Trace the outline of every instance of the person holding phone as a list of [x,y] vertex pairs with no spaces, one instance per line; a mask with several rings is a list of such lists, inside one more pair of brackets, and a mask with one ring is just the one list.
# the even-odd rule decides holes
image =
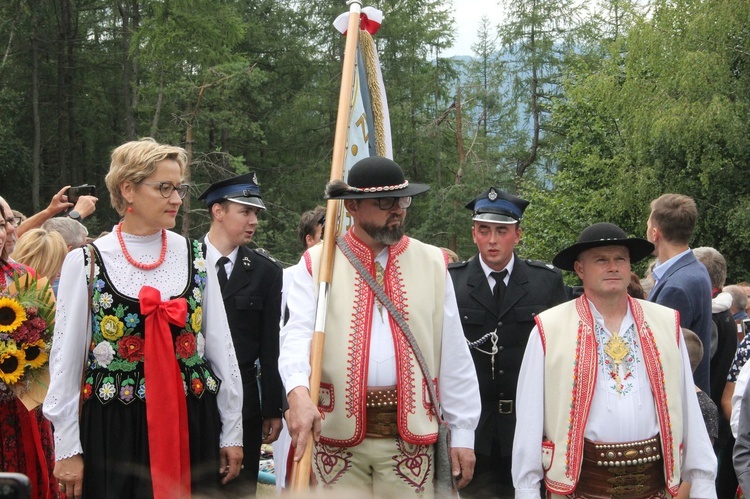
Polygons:
[[[29,217],[17,226],[17,238],[27,231],[36,228],[40,228],[44,222],[65,211],[70,209],[67,216],[75,220],[80,222],[94,213],[96,209],[96,204],[98,200],[96,196],[96,187],[92,185],[84,185],[77,188],[66,185],[53,196],[47,208]],[[74,197],[68,196],[70,189],[73,189]],[[79,190],[80,194],[76,193],[75,189]],[[79,189],[84,186],[86,189]]]

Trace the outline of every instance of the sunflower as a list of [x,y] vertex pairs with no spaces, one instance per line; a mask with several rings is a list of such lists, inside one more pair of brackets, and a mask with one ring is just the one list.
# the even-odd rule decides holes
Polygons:
[[41,339],[35,342],[27,344],[23,344],[23,349],[25,352],[25,358],[26,364],[32,368],[38,368],[44,365],[47,361],[49,357],[48,353],[46,351],[46,343]]
[[3,297],[0,300],[0,332],[7,333],[11,333],[17,329],[26,319],[26,313],[24,309],[18,301],[13,298]]
[[12,350],[7,350],[0,355],[0,380],[9,385],[14,384],[23,376],[25,363],[25,352],[21,349],[16,349]]

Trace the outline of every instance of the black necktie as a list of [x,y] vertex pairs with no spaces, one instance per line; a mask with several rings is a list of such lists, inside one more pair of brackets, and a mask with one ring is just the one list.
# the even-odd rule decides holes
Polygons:
[[225,264],[229,262],[229,258],[223,256],[218,259],[217,264],[217,275],[220,286],[222,290],[223,290],[228,281],[228,277],[226,271]]
[[500,312],[506,288],[506,285],[504,281],[505,276],[508,274],[507,268],[500,272],[491,272],[492,277],[495,279],[495,284],[493,289],[493,293],[495,300],[498,313]]

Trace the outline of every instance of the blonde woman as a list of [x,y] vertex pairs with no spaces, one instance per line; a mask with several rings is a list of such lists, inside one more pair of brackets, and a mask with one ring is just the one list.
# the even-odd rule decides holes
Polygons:
[[[106,498],[189,497],[191,493],[205,493],[238,476],[242,459],[241,380],[215,271],[206,267],[201,245],[171,231],[188,187],[183,181],[187,155],[182,148],[159,144],[150,138],[126,143],[114,150],[106,181],[112,204],[123,219],[110,233],[94,241],[92,253],[87,246],[70,252],[64,263],[60,280],[57,321],[50,363],[52,381],[43,409],[55,428],[56,459],[55,474],[68,497]],[[81,385],[85,349],[89,358]],[[83,402],[79,419],[79,397]]]
[[68,250],[64,240],[59,233],[42,229],[33,229],[23,234],[17,241],[14,251],[10,256],[15,261],[30,267],[36,271],[38,277],[45,277],[51,282],[58,277]]

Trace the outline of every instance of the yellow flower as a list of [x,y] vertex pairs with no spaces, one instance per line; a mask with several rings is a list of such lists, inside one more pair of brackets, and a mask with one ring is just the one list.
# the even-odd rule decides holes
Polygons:
[[2,297],[0,300],[0,332],[7,333],[15,331],[26,319],[26,314],[24,309],[18,301],[12,298]]
[[9,349],[0,354],[0,380],[9,385],[14,384],[23,376],[25,364],[25,354],[24,350],[14,349]]
[[27,365],[33,368],[37,368],[43,366],[48,360],[49,356],[46,350],[46,343],[42,339],[29,344],[24,344],[23,347],[25,354],[26,365]]
[[199,305],[191,316],[191,325],[193,332],[197,332],[201,331],[202,323],[202,307]]
[[103,317],[100,323],[100,328],[104,338],[111,341],[115,341],[123,336],[124,325],[116,316],[108,315]]

